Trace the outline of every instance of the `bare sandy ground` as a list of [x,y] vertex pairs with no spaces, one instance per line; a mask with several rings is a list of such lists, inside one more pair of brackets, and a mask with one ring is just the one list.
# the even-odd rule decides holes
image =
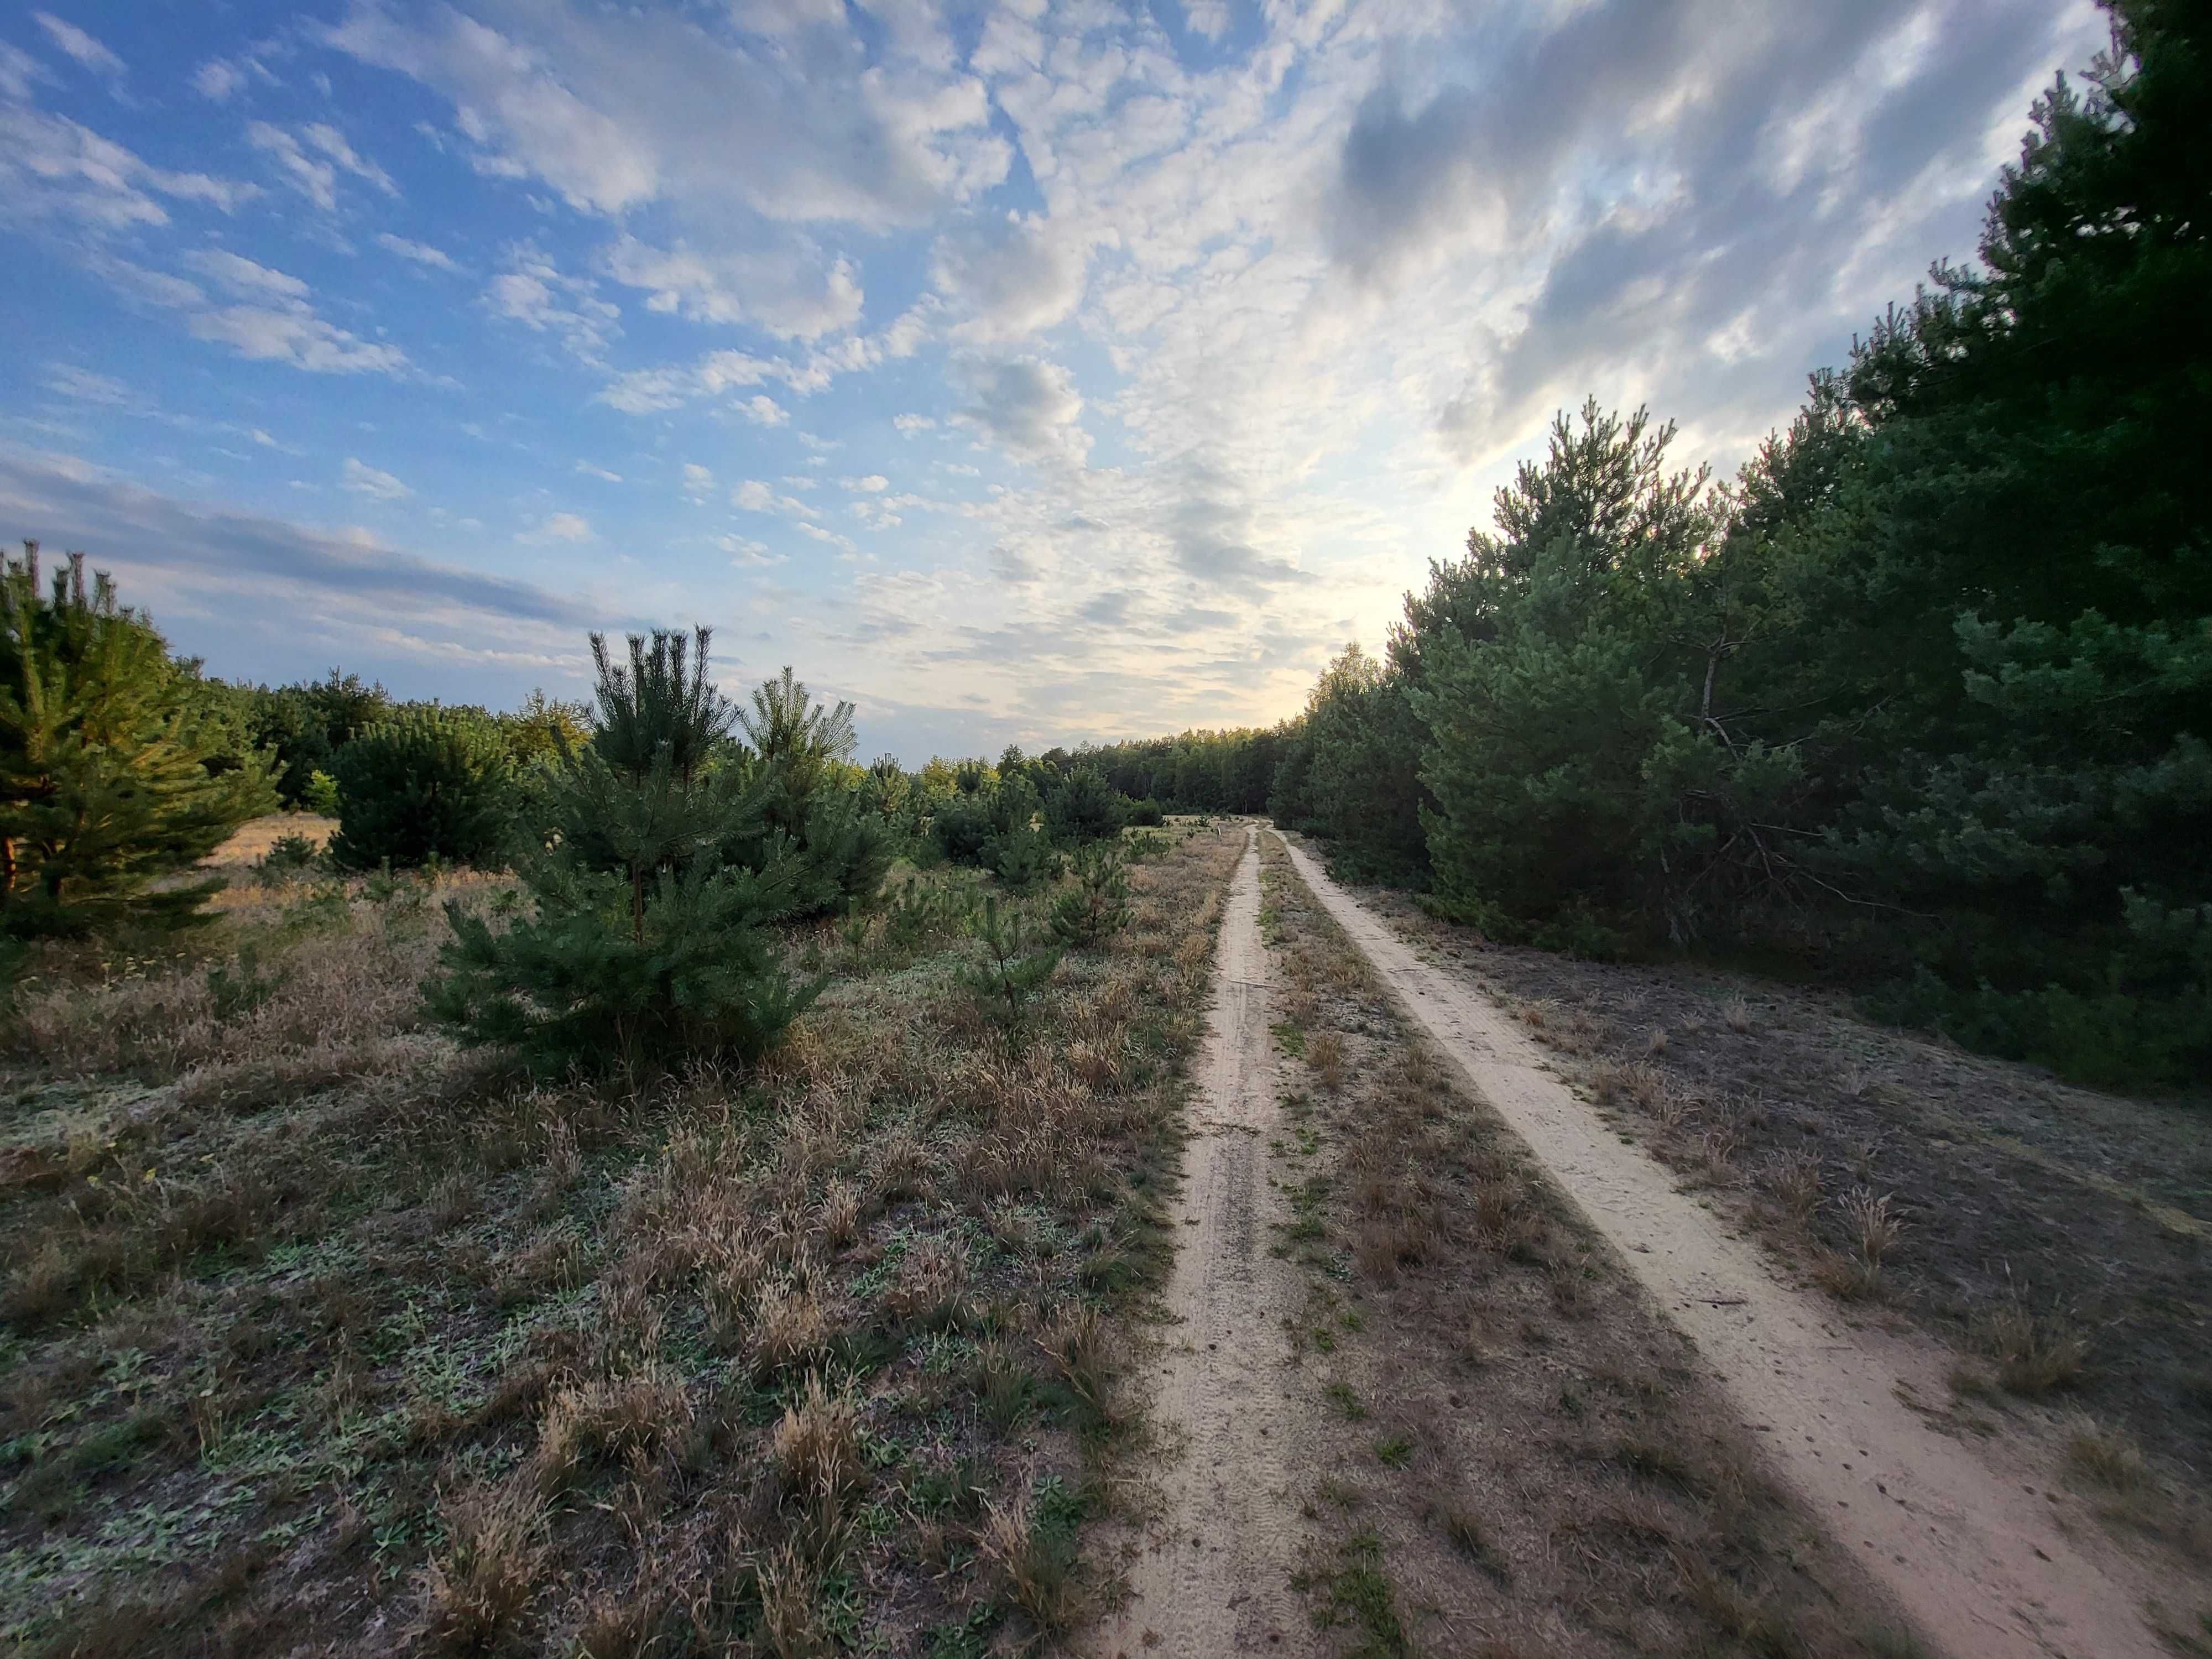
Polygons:
[[1164,1299],[1172,1324],[1149,1381],[1170,1461],[1158,1473],[1164,1513],[1130,1569],[1131,1600],[1086,1645],[1103,1659],[1210,1659],[1234,1654],[1301,1655],[1316,1652],[1310,1621],[1291,1589],[1299,1538],[1291,1486],[1306,1405],[1292,1397],[1285,1323],[1300,1304],[1296,1269],[1269,1254],[1269,1226],[1280,1200],[1267,1182],[1266,1139],[1279,1109],[1268,1008],[1269,957],[1259,930],[1259,861],[1255,840],[1249,843],[1230,890],[1218,948],[1214,999],[1192,1109],[1183,1191],[1176,1212],[1183,1234]]
[[1290,854],[1300,874],[1425,1029],[1528,1144],[1698,1348],[1765,1446],[1778,1472],[1891,1589],[1925,1635],[1952,1659],[2065,1655],[2066,1659],[2145,1659],[2165,1651],[2138,1614],[2145,1586],[2100,1542],[2063,1533],[2055,1495],[1928,1425],[1915,1404],[1942,1405],[1950,1357],[1933,1346],[1847,1328],[1826,1304],[1777,1282],[1753,1245],[1732,1236],[1640,1150],[1623,1143],[1547,1068],[1543,1056],[1485,995],[1449,969],[1423,963],[1410,945],[1334,884],[1313,859],[1294,846]]

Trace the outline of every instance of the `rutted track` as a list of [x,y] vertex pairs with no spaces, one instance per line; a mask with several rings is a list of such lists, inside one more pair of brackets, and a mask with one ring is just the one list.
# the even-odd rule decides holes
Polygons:
[[1823,1304],[1778,1283],[1752,1246],[1727,1234],[1713,1215],[1676,1191],[1668,1173],[1614,1134],[1554,1075],[1498,1007],[1460,975],[1422,962],[1412,947],[1337,887],[1302,849],[1290,848],[1291,860],[1315,895],[1390,984],[1407,1010],[1533,1151],[1712,1366],[1784,1478],[1894,1592],[1911,1617],[1951,1659],[2065,1656],[2067,1659],[2147,1659],[2165,1651],[2139,1617],[2137,1592],[2061,1532],[2045,1496],[1930,1427],[1910,1401],[1943,1400],[1946,1358],[1929,1346],[1844,1328]]
[[1172,1444],[1173,1461],[1161,1474],[1166,1510],[1131,1568],[1132,1599],[1088,1645],[1104,1658],[1215,1659],[1243,1653],[1292,1656],[1314,1651],[1310,1622],[1290,1589],[1297,1546],[1291,1467],[1305,1406],[1291,1394],[1284,1323],[1298,1304],[1296,1272],[1270,1255],[1268,1225],[1278,1201],[1267,1178],[1266,1139],[1277,1115],[1277,1083],[1268,1013],[1269,957],[1260,933],[1257,836],[1249,842],[1229,893],[1218,945],[1214,999],[1194,1100],[1182,1200],[1174,1207],[1182,1238],[1164,1299],[1173,1323],[1154,1371],[1155,1411]]

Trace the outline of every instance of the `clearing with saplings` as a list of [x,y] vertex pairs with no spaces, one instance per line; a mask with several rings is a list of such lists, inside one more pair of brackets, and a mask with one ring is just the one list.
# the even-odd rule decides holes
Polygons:
[[[862,759],[860,709],[798,676],[734,672],[712,626],[575,627],[561,684],[507,709],[394,692],[357,672],[264,685],[180,652],[95,553],[0,563],[0,1655],[809,1659],[848,1655],[1320,1659],[2212,1659],[2212,495],[2206,491],[2209,35],[2197,7],[2112,0],[2113,52],[2045,95],[1989,209],[1979,259],[1893,307],[1726,484],[1669,461],[1677,430],[1642,410],[1565,411],[1371,654],[1350,644],[1280,723],[981,756]],[[319,125],[323,170],[274,125],[310,185],[390,179]],[[71,62],[98,67],[100,42],[39,13]],[[400,501],[409,487],[355,460],[348,488]]]

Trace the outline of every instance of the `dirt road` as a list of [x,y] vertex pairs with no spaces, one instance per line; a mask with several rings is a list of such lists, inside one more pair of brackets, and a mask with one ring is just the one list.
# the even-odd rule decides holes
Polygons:
[[1276,1073],[1268,1013],[1269,958],[1260,933],[1257,838],[1249,843],[1229,894],[1218,946],[1214,997],[1191,1115],[1183,1192],[1175,1212],[1183,1236],[1165,1298],[1172,1322],[1153,1377],[1154,1407],[1172,1459],[1162,1474],[1165,1511],[1130,1571],[1133,1598],[1089,1645],[1097,1655],[1204,1659],[1243,1653],[1293,1655],[1315,1651],[1310,1622],[1290,1588],[1297,1551],[1296,1505],[1289,1492],[1304,1406],[1293,1397],[1284,1324],[1298,1303],[1296,1270],[1269,1254],[1269,1226],[1279,1202],[1267,1177],[1266,1140],[1278,1114]]
[[1656,1164],[1607,1129],[1487,997],[1451,971],[1424,963],[1411,946],[1339,889],[1304,852],[1291,848],[1298,872],[1425,1029],[1530,1147],[1711,1364],[1784,1477],[1865,1561],[1948,1659],[2015,1659],[2016,1655],[2127,1659],[2164,1652],[2138,1614],[2142,1590],[2100,1545],[2070,1540],[2055,1522],[2050,1495],[1930,1427],[1914,1406],[1942,1407],[1948,1357],[1929,1346],[1847,1328],[1826,1304],[1779,1284],[1752,1245],[1731,1236]]

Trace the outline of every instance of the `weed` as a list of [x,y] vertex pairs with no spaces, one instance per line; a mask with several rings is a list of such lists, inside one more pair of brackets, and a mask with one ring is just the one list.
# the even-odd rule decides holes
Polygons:
[[2039,1315],[2028,1307],[2024,1295],[2016,1289],[2002,1304],[1984,1313],[1972,1323],[1977,1345],[1994,1362],[1997,1383],[2008,1392],[2034,1398],[2078,1383],[2087,1367],[2087,1340],[2059,1309]]
[[1350,1624],[1360,1638],[1351,1651],[1351,1659],[1409,1659],[1413,1651],[1395,1607],[1392,1588],[1382,1568],[1382,1547],[1379,1538],[1371,1532],[1361,1532],[1341,1546],[1334,1570],[1308,1580],[1308,1587],[1318,1589],[1322,1599],[1314,1620],[1324,1630]]
[[1790,1224],[1801,1230],[1808,1226],[1819,1205],[1822,1191],[1821,1165],[1817,1157],[1803,1152],[1785,1152],[1771,1158],[1761,1175],[1761,1185]]
[[2117,1492],[2132,1492],[2148,1484],[2149,1469],[2138,1444],[2124,1431],[2104,1428],[2085,1416],[2078,1418],[2066,1444],[2066,1462],[2069,1471],[2085,1482]]

